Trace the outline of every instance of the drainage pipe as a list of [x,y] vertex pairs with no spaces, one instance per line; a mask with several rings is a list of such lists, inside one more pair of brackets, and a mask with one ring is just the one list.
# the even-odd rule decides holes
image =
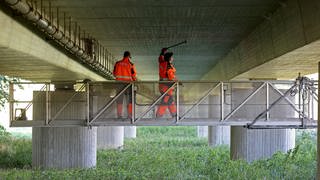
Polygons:
[[56,42],[63,46],[70,52],[75,55],[79,58],[85,63],[104,75],[107,79],[114,79],[113,74],[112,76],[111,70],[103,66],[100,62],[96,60],[92,57],[82,48],[73,41],[72,41],[71,37],[69,37],[61,31],[29,4],[26,2],[19,0],[5,0],[6,3],[13,9],[22,14],[22,16],[26,18],[28,20],[37,25],[37,27],[44,31],[50,36],[54,38]]

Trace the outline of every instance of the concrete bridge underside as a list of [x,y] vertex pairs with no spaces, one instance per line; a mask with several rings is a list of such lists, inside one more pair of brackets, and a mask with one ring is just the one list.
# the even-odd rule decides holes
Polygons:
[[[77,23],[86,33],[86,37],[93,37],[119,60],[124,50],[130,50],[133,56],[133,60],[137,68],[139,78],[143,80],[157,80],[157,58],[160,48],[186,40],[187,44],[173,49],[178,76],[180,80],[218,80],[245,79],[293,79],[300,73],[303,75],[317,72],[317,62],[320,54],[318,50],[320,33],[320,2],[315,0],[295,0],[279,1],[273,0],[215,1],[205,0],[201,1],[185,0],[171,1],[167,0],[155,1],[142,0],[129,2],[125,0],[111,1],[94,0],[90,1],[72,1],[56,0],[50,4],[54,12],[59,6],[59,18],[54,14],[50,19],[55,23],[58,18],[62,30],[67,29],[73,33],[77,28],[68,28],[68,22],[63,26],[63,13],[67,12],[67,19],[72,18],[72,27]],[[0,1],[0,74],[19,77],[33,81],[51,81],[89,79],[96,81],[105,79],[94,71],[81,64],[78,59],[55,42],[47,42],[42,30],[26,21],[22,16],[13,12],[5,1]],[[75,167],[90,167],[95,166],[95,147],[98,134],[96,129],[74,128],[53,128],[43,129],[35,129],[33,162],[35,166],[64,168]],[[292,147],[292,143],[287,143],[288,138],[292,140],[292,133],[286,130],[281,131],[253,132],[257,135],[232,127],[231,134],[232,158],[243,158],[250,161],[263,156],[249,157],[244,153],[249,149],[260,151],[252,146],[257,140],[252,138],[264,136],[269,138],[262,140],[271,144],[281,137],[280,143],[272,147],[275,152],[280,145],[282,151]],[[94,147],[81,152],[74,153],[84,159],[66,159],[74,164],[62,163],[51,163],[50,157],[55,156],[65,159],[58,148],[63,146],[82,147]],[[49,1],[44,0],[41,12],[49,12]],[[113,129],[109,129],[107,134],[112,135]],[[33,7],[41,6],[33,1]],[[43,140],[51,137],[57,137],[57,139]],[[54,154],[48,154],[49,150],[53,150]],[[83,136],[87,140],[79,140]],[[83,155],[90,154],[87,158]]]
[[[67,18],[72,17],[72,28],[75,22],[86,32],[96,39],[118,59],[120,59],[124,50],[131,50],[138,72],[139,78],[143,80],[157,80],[157,56],[161,48],[187,39],[187,44],[172,49],[175,54],[175,62],[179,79],[184,80],[196,80],[200,79],[217,80],[244,79],[291,79],[296,77],[299,72],[303,75],[317,72],[316,63],[320,52],[317,51],[320,25],[319,2],[313,0],[305,1],[296,1],[290,0],[282,2],[274,1],[204,1],[196,5],[193,1],[157,2],[141,1],[136,4],[123,1],[112,2],[100,1],[87,1],[79,3],[78,1],[51,1],[52,12],[59,6],[59,18],[60,26],[63,26],[63,12],[67,12]],[[53,42],[51,46],[43,36],[37,36],[33,33],[41,33],[29,24],[29,29],[23,26],[15,20],[23,21],[23,18],[9,11],[7,5],[2,2],[1,23],[1,74],[13,75],[32,80],[49,80],[78,79],[89,78],[93,80],[102,80],[84,67],[72,56],[65,52],[58,51]],[[33,77],[27,72],[36,70],[32,64],[39,67],[37,72]],[[48,12],[48,1],[43,1],[43,8]],[[53,14],[53,23],[58,19]],[[63,77],[58,76],[62,74],[67,74]],[[22,65],[25,65],[25,69],[21,69]]]
[[104,80],[104,78],[89,70],[73,59],[69,54],[65,54],[64,52],[57,49],[46,40],[43,35],[39,36],[26,27],[14,20],[2,11],[0,11],[0,23],[1,27],[0,36],[0,71],[2,75],[17,77],[33,81],[59,81],[83,79]]

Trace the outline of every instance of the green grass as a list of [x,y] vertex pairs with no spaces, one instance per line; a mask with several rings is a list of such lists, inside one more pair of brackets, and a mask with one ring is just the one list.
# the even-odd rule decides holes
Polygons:
[[[138,127],[138,138],[125,140],[125,145],[123,150],[110,150],[98,151],[96,168],[88,169],[58,170],[34,170],[30,169],[31,159],[26,159],[22,161],[22,165],[18,166],[21,169],[13,169],[9,164],[0,171],[0,179],[88,179],[192,179],[315,179],[316,167],[316,142],[314,133],[309,133],[299,132],[297,139],[297,147],[288,153],[277,153],[270,159],[256,161],[250,164],[242,160],[234,161],[230,160],[230,156],[229,147],[223,146],[216,148],[211,148],[207,146],[207,140],[204,138],[196,138],[196,127]],[[19,146],[12,145],[12,148],[25,149],[21,154],[31,158],[31,144],[30,140],[11,139],[3,142],[12,144],[15,140]],[[2,164],[3,155],[0,159]],[[22,158],[19,155],[16,159]]]

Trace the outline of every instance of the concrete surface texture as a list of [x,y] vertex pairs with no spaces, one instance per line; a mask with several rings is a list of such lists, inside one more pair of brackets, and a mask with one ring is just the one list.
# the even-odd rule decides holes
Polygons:
[[73,168],[90,168],[96,166],[97,132],[96,126],[90,129],[86,127],[33,127],[32,134],[32,166],[35,168],[41,168],[45,169],[54,168],[60,169]]

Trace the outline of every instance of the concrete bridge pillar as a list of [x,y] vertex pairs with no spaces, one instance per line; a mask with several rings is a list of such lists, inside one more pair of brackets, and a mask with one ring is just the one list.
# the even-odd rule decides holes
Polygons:
[[260,159],[267,158],[271,157],[271,156],[278,151],[285,152],[295,147],[295,129],[249,129],[241,127],[237,127],[233,126],[231,129],[231,158],[235,160],[236,159],[243,159],[249,162]]
[[197,126],[197,136],[200,138],[207,138],[208,136],[208,126]]
[[96,146],[97,128],[77,127],[32,127],[32,166],[35,168],[41,168],[45,169],[50,168],[62,169],[71,168],[90,168],[96,166]]
[[[198,125],[197,130],[198,137],[203,137],[208,138],[208,145],[213,147],[224,144],[230,145],[230,127],[228,126],[199,126]],[[203,101],[203,104],[210,104],[202,107],[200,105],[197,110],[198,110],[199,117],[208,118],[220,118],[220,96],[213,95],[209,95],[207,99]],[[225,113],[229,112],[231,107],[226,104],[225,103],[224,109]],[[204,108],[204,107],[208,107],[209,108]]]
[[124,141],[124,127],[122,126],[105,126],[101,127],[98,127],[97,134],[97,148],[100,149],[118,149],[123,147]]
[[[59,169],[72,168],[90,168],[96,166],[96,146],[97,128],[79,127],[33,127],[32,138],[32,165],[36,168],[55,168]],[[50,91],[49,96],[51,104],[49,109],[50,115],[49,119],[53,123],[57,121],[80,120],[85,118],[85,108],[84,104],[86,95],[80,92],[74,97],[72,102],[68,105],[59,114],[58,112],[65,104],[67,100],[74,95],[73,84],[60,84],[55,86],[55,91]],[[33,96],[34,101],[33,108],[33,120],[42,120],[46,119],[46,93],[42,91],[34,91]]]
[[[291,149],[295,146],[295,129],[248,129],[241,127],[237,127],[233,126],[231,129],[231,159],[243,159],[249,162],[263,158],[268,158],[272,156],[275,152],[279,151],[286,152]],[[264,90],[256,94],[252,99],[248,101],[248,105],[240,109],[239,108],[239,112],[235,113],[234,118],[245,117],[252,120],[265,109],[265,99],[266,95]],[[232,104],[233,108],[239,105],[253,90],[254,89],[242,88],[237,89],[233,89],[233,95]],[[279,119],[294,116],[294,111],[288,106],[283,104],[276,106],[272,114],[275,118]],[[274,100],[272,102],[279,96],[272,95]]]
[[127,138],[136,138],[136,126],[125,126],[124,129],[124,137]]
[[[100,149],[115,149],[122,148],[124,143],[124,127],[122,126],[102,126],[97,128],[97,148]],[[106,102],[104,98],[99,98],[99,96],[103,97],[107,97],[109,94],[99,92],[102,94],[96,93],[97,94],[96,96],[92,96],[92,110],[93,114],[97,112],[98,111],[98,107],[102,107]],[[117,110],[114,110],[114,114],[115,112]]]
[[[193,113],[193,115],[191,116],[198,118],[200,121],[200,118],[208,118],[208,109],[203,107],[207,107],[202,105],[203,104],[207,104],[208,102],[208,101],[206,98],[203,102],[196,107],[194,109],[191,113]],[[208,136],[208,126],[197,126],[197,136],[200,138],[207,138]]]
[[212,147],[215,147],[221,145],[230,145],[230,126],[209,126],[208,129],[208,145]]
[[[213,147],[225,144],[226,145],[230,145],[230,126],[209,126],[208,129],[208,142],[209,146]],[[210,95],[209,98],[209,107],[208,105],[209,110],[208,112],[209,118],[220,118],[221,116],[220,107],[221,109],[220,102],[220,96]],[[229,112],[230,110],[230,102],[230,98],[225,98],[224,109],[225,114]]]

